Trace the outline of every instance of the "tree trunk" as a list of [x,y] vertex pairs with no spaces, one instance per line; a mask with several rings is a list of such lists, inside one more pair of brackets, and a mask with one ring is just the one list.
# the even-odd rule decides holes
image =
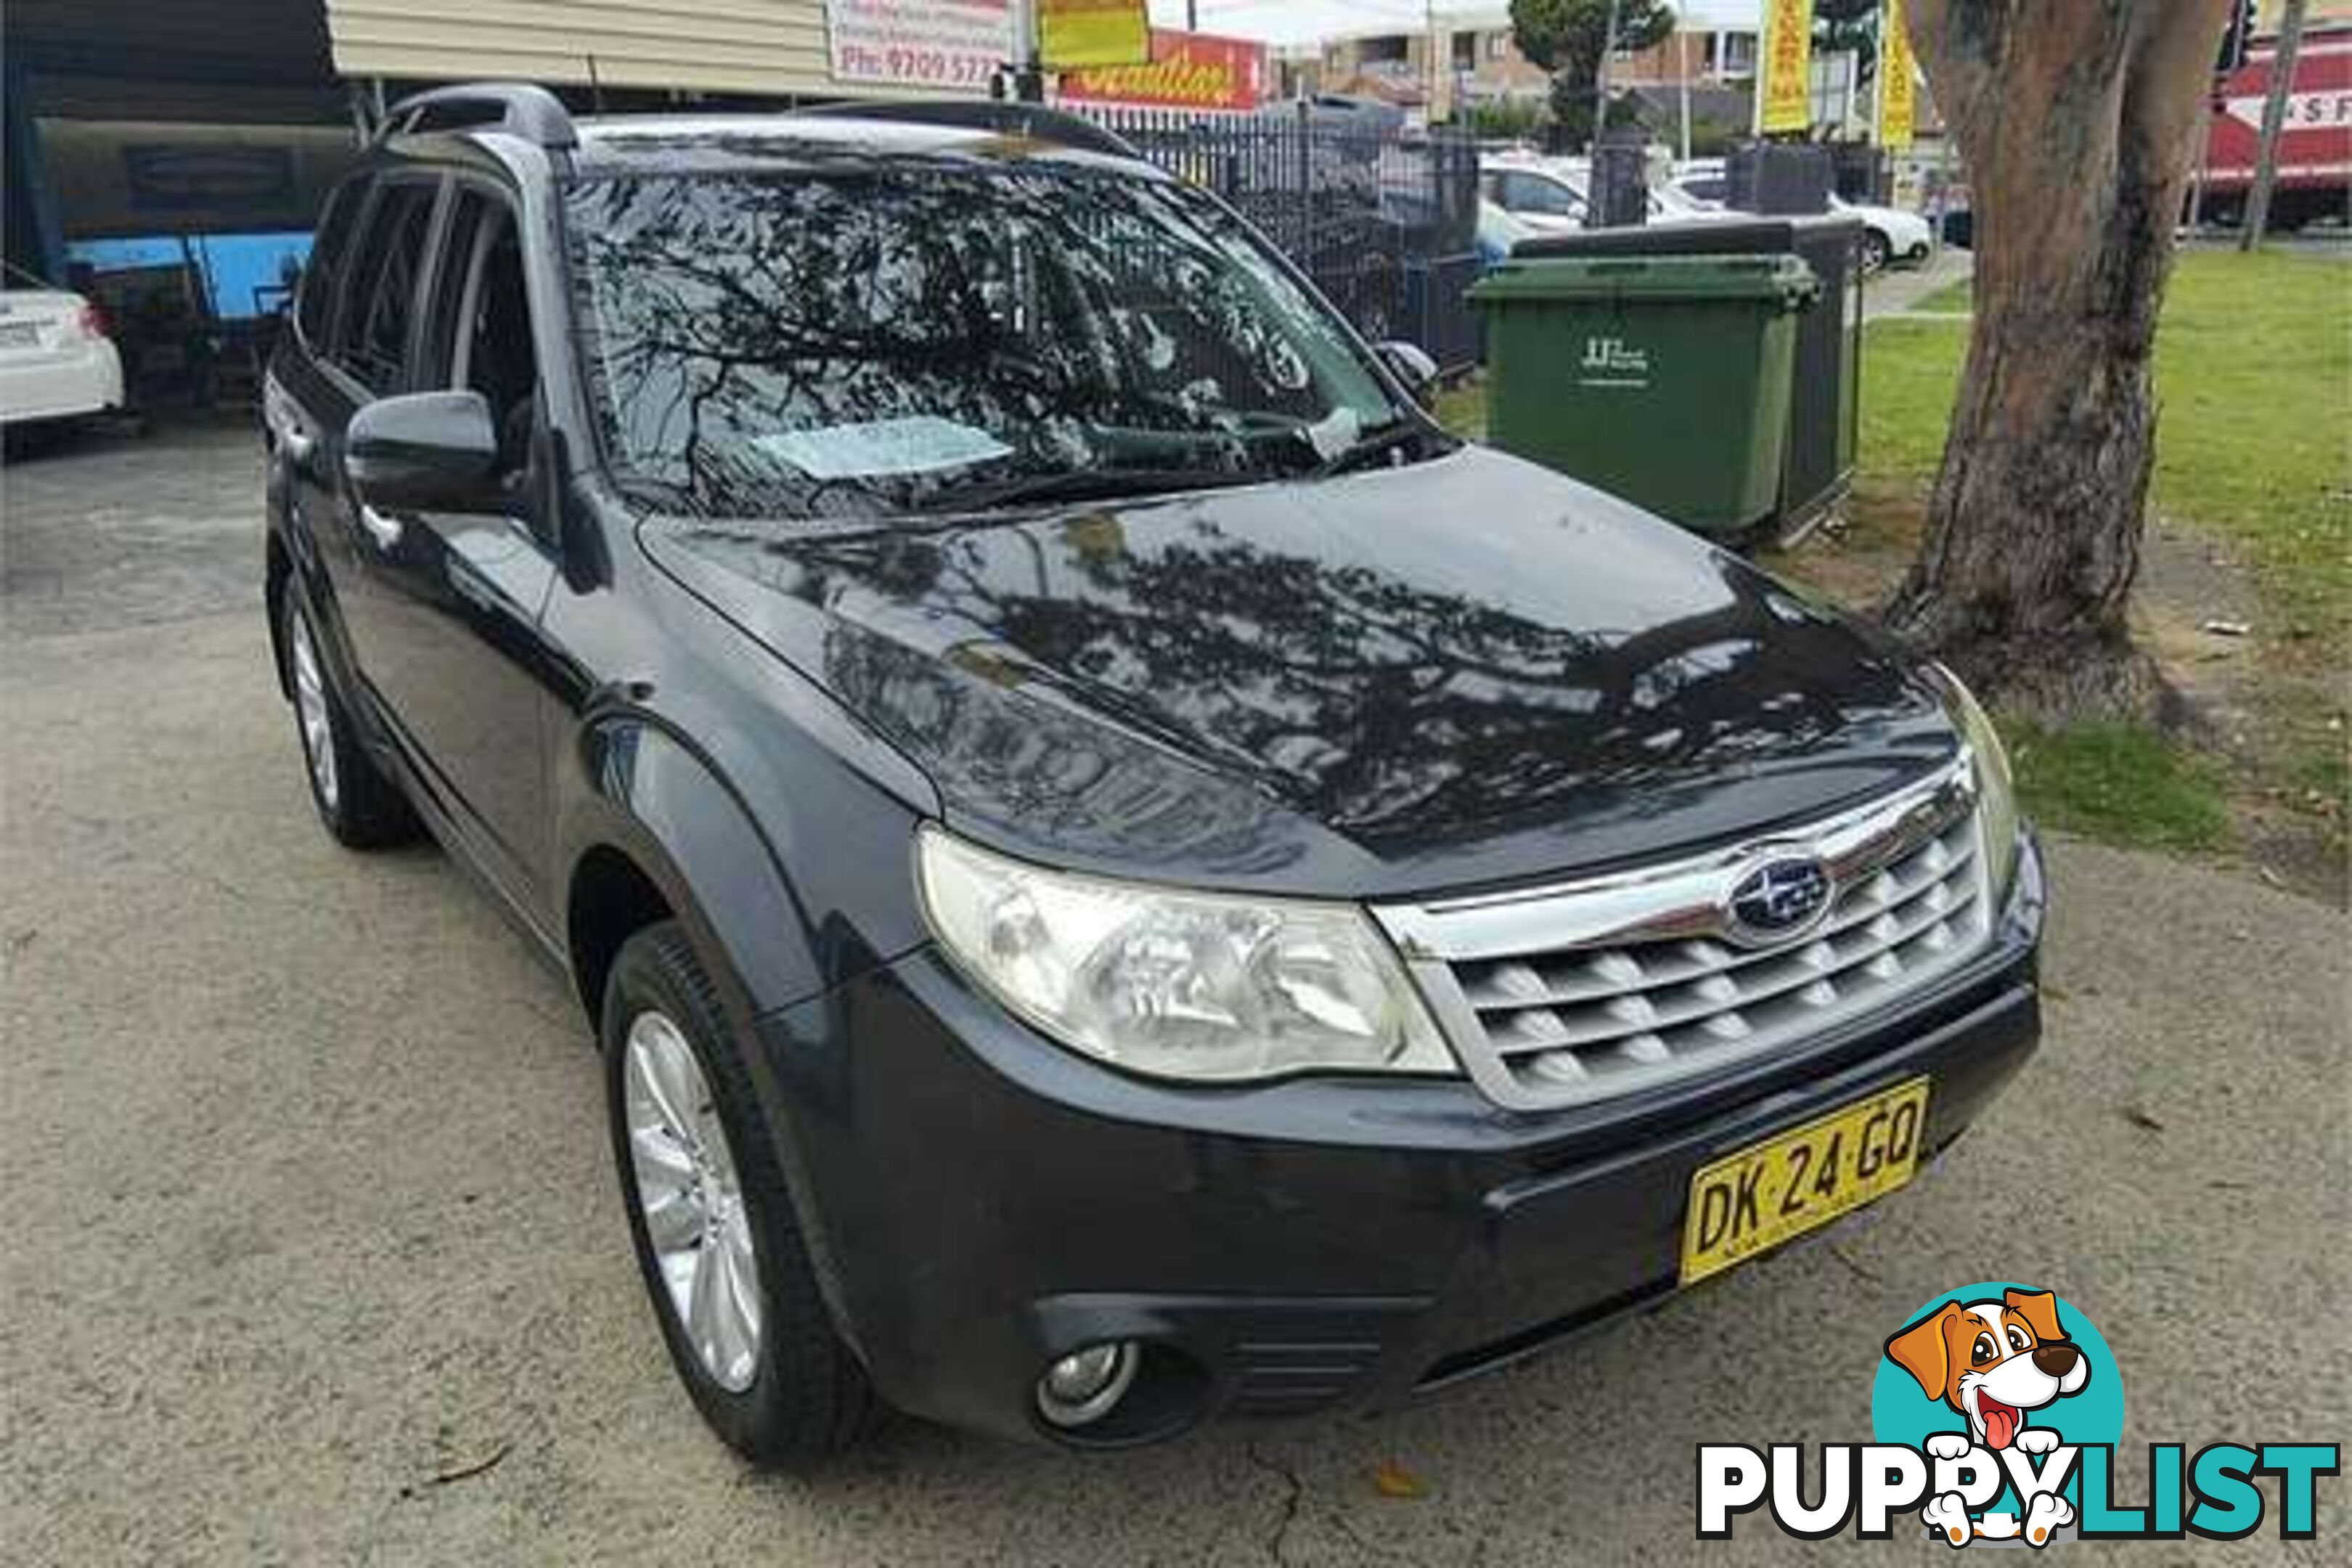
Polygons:
[[1975,300],[1972,338],[1920,555],[1887,615],[1892,626],[2016,710],[2050,719],[2144,711],[2156,689],[2148,668],[2130,644],[2126,608],[2137,572],[2157,419],[2151,381],[2153,340],[2210,67],[2228,0],[1915,0],[1908,9],[1916,55],[1965,160],[1975,199]]

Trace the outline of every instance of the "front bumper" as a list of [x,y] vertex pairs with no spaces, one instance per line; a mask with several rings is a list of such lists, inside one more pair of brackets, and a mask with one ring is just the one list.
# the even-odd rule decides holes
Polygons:
[[[1507,1363],[1675,1289],[1685,1193],[1693,1172],[1720,1155],[1911,1075],[1933,1079],[1926,1149],[1948,1144],[2024,1061],[2040,1035],[2036,958],[2045,897],[2039,855],[2028,846],[2009,906],[1987,951],[1927,994],[1718,1077],[1551,1113],[1508,1112],[1464,1081],[1311,1079],[1237,1089],[1181,1089],[1129,1079],[1037,1038],[927,949],[762,1024],[757,1071],[830,1302],[885,1399],[913,1414],[978,1429],[1108,1446],[1156,1439],[1214,1414],[1285,1414],[1400,1401]],[[1128,1337],[1147,1346],[1136,1393],[1097,1427],[1055,1433],[1035,1416],[1031,1390],[1045,1362],[1092,1343]]]

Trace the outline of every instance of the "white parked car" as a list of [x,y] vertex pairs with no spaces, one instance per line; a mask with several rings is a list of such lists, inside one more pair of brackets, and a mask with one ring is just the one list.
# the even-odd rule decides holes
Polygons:
[[13,276],[0,291],[0,425],[89,416],[123,405],[123,379],[121,359],[100,310],[80,294],[41,287],[17,287]]
[[1652,222],[1736,221],[1743,215],[1728,212],[1719,205],[1701,202],[1689,195],[1675,184],[1670,183],[1652,188]]
[[[1554,159],[1516,153],[1486,158],[1481,164],[1481,187],[1483,197],[1538,235],[1581,231],[1589,222],[1589,164],[1583,160]],[[1655,224],[1726,216],[1670,190],[1652,190],[1648,198],[1648,220]]]
[[1482,195],[1537,236],[1580,231],[1585,226],[1589,206],[1583,170],[1572,169],[1563,162],[1524,154],[1483,159],[1480,173]]
[[[1902,209],[1871,204],[1850,203],[1832,195],[1829,203],[1831,210],[1862,218],[1864,226],[1863,243],[1864,270],[1876,271],[1887,265],[1924,262],[1932,247],[1932,231],[1926,218]],[[1686,165],[1668,187],[1683,201],[1717,210],[1727,210],[1727,177],[1720,166]]]
[[1507,258],[1518,243],[1535,237],[1537,230],[1494,202],[1482,196],[1478,205],[1475,242],[1482,262],[1489,266]]
[[1915,264],[1926,260],[1932,247],[1932,231],[1927,218],[1902,209],[1873,204],[1852,204],[1833,195],[1830,199],[1831,210],[1861,217],[1865,225],[1864,246],[1865,269],[1873,270],[1892,264]]

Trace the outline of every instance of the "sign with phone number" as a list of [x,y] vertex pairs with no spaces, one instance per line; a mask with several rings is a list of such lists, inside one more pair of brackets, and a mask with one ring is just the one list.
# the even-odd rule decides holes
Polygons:
[[1012,56],[1010,0],[826,0],[831,73],[835,81],[981,91]]

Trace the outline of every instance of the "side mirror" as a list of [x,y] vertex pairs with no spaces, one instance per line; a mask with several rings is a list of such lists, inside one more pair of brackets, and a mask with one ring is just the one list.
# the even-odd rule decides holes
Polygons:
[[444,391],[399,395],[366,405],[352,416],[345,437],[344,466],[362,501],[388,510],[463,509],[484,502],[490,493],[498,458],[498,439],[487,400],[474,391]]
[[1432,405],[1437,390],[1440,374],[1438,366],[1431,356],[1416,344],[1402,340],[1391,340],[1378,344],[1375,351],[1384,365],[1417,404],[1425,408]]

